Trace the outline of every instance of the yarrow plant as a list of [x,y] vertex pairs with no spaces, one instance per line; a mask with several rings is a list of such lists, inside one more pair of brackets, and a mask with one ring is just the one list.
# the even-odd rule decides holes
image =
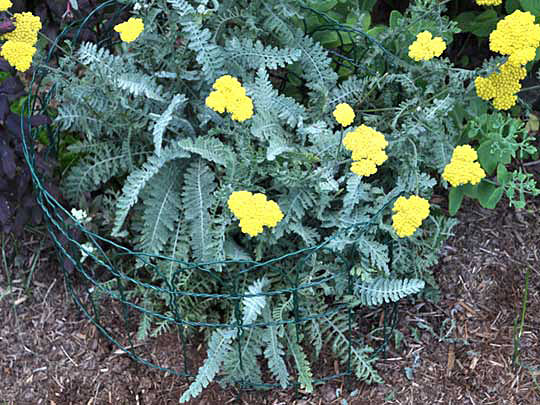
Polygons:
[[231,194],[228,200],[228,206],[233,213],[240,221],[240,226],[243,232],[251,236],[255,236],[263,231],[263,225],[271,228],[276,226],[279,221],[283,218],[283,214],[278,205],[273,201],[268,201],[265,195],[260,193],[253,194],[246,191],[239,191]]
[[486,176],[485,172],[477,161],[478,157],[477,152],[469,145],[463,145],[455,147],[451,161],[445,168],[443,172],[442,177],[455,187],[461,185],[469,183],[474,185],[480,182],[480,180]]
[[339,103],[335,108],[333,112],[334,117],[338,123],[345,127],[349,126],[354,121],[355,115],[354,111],[350,105],[346,103]]
[[[6,40],[0,50],[0,55],[11,65],[19,71],[24,72],[30,68],[34,55],[38,49],[35,47],[38,37],[38,33],[42,26],[40,18],[29,12],[23,12],[13,14],[15,29],[3,35],[2,39]],[[3,11],[7,10],[12,5],[10,1],[4,1],[0,6]]]
[[493,99],[493,106],[499,110],[506,110],[514,106],[517,100],[517,93],[521,88],[521,81],[526,77],[526,69],[522,66],[535,59],[536,50],[540,44],[540,25],[535,23],[535,17],[529,12],[524,12],[517,10],[497,23],[497,27],[489,36],[490,49],[508,57],[507,61],[500,66],[499,72],[495,72],[485,78],[481,77],[476,78],[475,83],[478,96],[485,100]]
[[417,35],[416,39],[409,47],[409,57],[416,61],[426,61],[439,56],[443,53],[446,48],[446,45],[444,41],[441,37],[433,37],[429,31],[423,31]]
[[13,4],[12,4],[11,0],[0,0],[0,11],[6,11],[10,8],[11,8]]
[[415,195],[413,195],[408,198],[402,196],[397,199],[392,209],[395,213],[392,217],[393,222],[392,226],[400,238],[407,237],[413,235],[417,228],[419,228],[423,220],[429,216],[429,202],[425,199]]
[[[137,309],[143,309],[137,335],[142,341],[176,326],[187,335],[203,325],[219,325],[207,334],[207,356],[180,402],[189,402],[214,380],[255,386],[268,382],[284,387],[296,383],[311,392],[318,372],[311,366],[324,349],[332,351],[342,365],[350,365],[357,377],[369,382],[380,381],[368,340],[350,339],[348,330],[356,330],[359,322],[346,316],[358,307],[391,302],[420,291],[427,285],[432,293],[437,286],[431,270],[456,221],[441,214],[444,208],[430,202],[435,185],[484,184],[485,174],[471,146],[460,146],[461,131],[481,102],[474,90],[478,71],[456,68],[448,58],[439,58],[460,29],[447,16],[444,2],[416,0],[383,31],[371,31],[368,38],[352,27],[336,25],[336,30],[345,30],[360,61],[329,51],[303,30],[310,3],[294,0],[252,1],[247,9],[238,1],[216,2],[212,10],[193,0],[166,0],[133,10],[133,18],[143,19],[144,35],[130,45],[114,44],[108,48],[85,42],[51,68],[48,80],[56,85],[58,104],[56,123],[61,129],[83,134],[73,149],[83,154],[64,177],[63,194],[76,208],[93,206],[92,225],[129,251],[145,253],[110,255],[116,270],[109,281],[98,282],[113,298],[127,295]],[[524,66],[509,64],[485,83],[483,93],[505,106],[513,100],[500,100],[488,86],[504,88],[505,94],[514,95]],[[102,270],[103,262],[88,255],[84,265]],[[115,281],[119,274],[138,282],[129,287]],[[345,70],[349,60],[354,69]]]
[[231,119],[241,122],[245,121],[253,116],[253,104],[251,99],[246,94],[245,90],[237,79],[229,75],[224,75],[216,80],[213,86],[215,90],[210,93],[206,99],[206,105],[215,111],[222,113],[226,111],[231,112]]
[[502,4],[502,0],[475,0],[478,5],[485,6],[497,6]]
[[384,151],[388,144],[383,134],[363,124],[357,128],[348,132],[343,141],[344,147],[352,152],[352,156],[353,162],[351,166],[351,171],[360,176],[369,176],[377,172],[377,166],[381,165],[386,161],[388,157]]

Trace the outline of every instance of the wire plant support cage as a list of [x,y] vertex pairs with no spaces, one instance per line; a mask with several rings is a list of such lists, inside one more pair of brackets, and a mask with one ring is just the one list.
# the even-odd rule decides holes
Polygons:
[[[30,84],[31,93],[23,107],[20,123],[24,153],[31,172],[38,202],[44,214],[50,235],[64,264],[63,273],[66,286],[75,304],[107,339],[137,362],[178,376],[192,378],[196,375],[198,366],[192,358],[196,341],[190,330],[235,330],[239,337],[251,329],[294,324],[298,335],[307,322],[339,312],[346,314],[348,321],[348,351],[350,360],[351,342],[355,336],[351,320],[358,314],[344,303],[333,305],[326,312],[315,314],[303,312],[301,292],[343,276],[347,281],[346,287],[352,295],[353,282],[351,272],[353,265],[346,255],[334,253],[327,248],[328,240],[320,244],[293,251],[286,255],[259,262],[248,260],[232,260],[200,263],[186,262],[174,258],[134,251],[114,241],[93,232],[75,218],[46,188],[34,164],[34,148],[38,138],[38,129],[31,129],[30,118],[34,112],[50,113],[49,105],[54,98],[54,87],[45,90],[41,84],[48,70],[37,66]],[[60,44],[68,37],[74,46],[80,41],[81,33],[100,10],[108,10],[110,17],[96,34],[100,46],[112,45],[112,28],[126,6],[110,0],[99,5],[85,18],[66,27],[51,44],[44,62],[49,64],[61,50]],[[277,322],[257,322],[242,325],[241,300],[252,297],[281,295],[292,302],[294,317]],[[164,362],[156,358],[136,340],[137,329],[135,325],[144,318],[149,318],[167,323],[176,337],[177,348],[170,347],[173,352]],[[186,298],[198,300],[229,301],[235,307],[236,318],[234,322],[197,322],[186,319],[179,309],[178,301]],[[316,251],[336,255],[336,268],[330,277],[306,283],[300,279],[299,273]],[[219,291],[211,294],[178,289],[175,282],[178,276],[185,271],[203,272],[219,286]],[[281,279],[286,288],[251,295],[243,286],[242,279],[247,273],[263,272]],[[384,323],[382,343],[372,355],[376,355],[384,351],[398,319],[398,302],[382,305]],[[131,299],[129,292],[133,285],[145,289],[161,297],[166,302],[168,311],[149,310],[143,303]],[[155,260],[169,262],[175,269],[171,277],[162,276],[168,280],[166,288],[156,286],[135,275],[145,272],[162,272]],[[356,70],[361,65],[355,61],[362,57],[350,47],[346,54],[331,53],[336,64]],[[341,372],[313,379],[315,384],[338,378],[348,377],[354,374],[349,361]],[[57,151],[61,135],[58,129],[47,126],[50,153],[54,155]],[[276,383],[252,384],[241,380],[236,382],[243,389],[259,388],[266,389],[283,387]],[[320,30],[335,30],[341,39],[344,34],[343,27],[330,19]],[[118,264],[118,259],[128,257],[138,270],[134,272]],[[212,269],[217,264],[234,267],[234,271],[217,272]],[[292,376],[289,385],[299,392],[300,382]],[[237,355],[242,367],[242,346],[238,338]],[[350,225],[359,229],[367,229],[372,222]],[[89,257],[87,261],[80,261],[81,250]],[[82,238],[92,244],[93,250],[81,242]],[[286,265],[285,261],[297,263],[291,268]],[[81,284],[85,290],[81,294]]]

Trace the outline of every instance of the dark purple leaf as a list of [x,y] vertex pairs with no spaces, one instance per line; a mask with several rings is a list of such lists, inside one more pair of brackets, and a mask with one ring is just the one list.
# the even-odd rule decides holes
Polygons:
[[[6,129],[14,135],[18,137],[22,136],[21,129],[21,117],[18,115],[10,112],[7,117],[5,124]],[[23,121],[26,135],[29,135],[29,124],[27,119],[24,119]]]
[[13,231],[16,235],[20,235],[22,232],[24,227],[28,222],[30,218],[30,213],[28,209],[19,208],[17,211],[15,218]]
[[0,59],[0,71],[6,72],[10,72],[14,71],[14,69],[5,59],[1,58]]
[[33,207],[32,208],[32,223],[36,225],[41,224],[43,218],[43,214],[41,209],[39,206],[35,206]]
[[28,190],[30,181],[29,176],[27,173],[22,173],[18,182],[17,187],[17,200],[21,200],[23,196],[27,191]]
[[24,91],[24,86],[23,84],[18,77],[8,77],[1,83],[0,84],[0,93],[8,94],[10,95],[14,95],[22,91]]
[[8,224],[3,225],[0,222],[1,228],[2,233],[11,233],[12,231],[12,225],[14,225],[10,222],[6,223]]
[[0,95],[0,124],[3,124],[6,119],[7,114],[10,112],[10,108],[8,98],[2,95]]
[[10,186],[10,183],[2,176],[0,176],[0,191],[5,191],[9,190]]
[[23,207],[27,208],[31,208],[36,205],[36,201],[33,195],[34,194],[28,194],[23,198],[22,205]]
[[51,14],[59,20],[63,17],[62,16],[66,10],[67,1],[50,0],[46,0],[47,5]]
[[16,171],[15,155],[12,149],[8,147],[2,147],[0,150],[0,160],[4,174],[10,179],[12,179],[15,177]]
[[6,224],[11,215],[10,211],[10,206],[8,202],[4,197],[0,196],[0,223],[5,224]]
[[42,2],[36,6],[33,14],[39,17],[42,23],[47,20],[47,5],[44,3]]
[[36,127],[49,124],[52,122],[50,118],[49,117],[45,115],[40,114],[38,115],[33,115],[30,120],[31,125],[32,127]]
[[78,39],[81,42],[96,42],[97,40],[97,38],[95,32],[89,29],[85,29],[82,29]]
[[12,31],[15,30],[15,26],[13,22],[10,19],[6,18],[0,18],[0,34],[4,34]]
[[8,131],[12,134],[17,136],[21,136],[20,125],[20,120],[19,116],[13,113],[9,113],[5,121],[5,126]]

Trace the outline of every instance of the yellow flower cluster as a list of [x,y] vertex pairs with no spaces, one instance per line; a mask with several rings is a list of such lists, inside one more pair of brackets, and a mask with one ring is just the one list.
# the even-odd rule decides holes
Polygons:
[[500,68],[500,72],[495,72],[486,78],[478,77],[475,81],[477,95],[485,100],[493,99],[493,106],[499,110],[505,110],[514,106],[517,100],[516,94],[521,88],[521,81],[526,77],[526,71],[523,65],[535,59],[536,49],[540,44],[540,25],[534,23],[535,17],[530,13],[517,10],[497,23],[497,27],[490,35],[490,49],[503,55],[507,55],[508,59]]
[[[30,12],[14,13],[15,22],[14,20],[15,30],[7,33],[1,37],[7,41],[3,45],[0,51],[0,56],[4,57],[10,65],[14,66],[19,71],[24,72],[29,69],[34,55],[37,50],[34,46],[37,41],[37,35],[42,26],[39,16],[33,16]],[[2,2],[1,8],[9,4],[12,2]]]
[[446,48],[446,44],[441,37],[432,37],[432,34],[428,31],[423,31],[417,35],[416,39],[409,47],[409,52],[408,54],[410,58],[416,61],[427,60],[440,56]]
[[509,56],[508,62],[515,65],[523,65],[535,58],[536,49],[540,44],[540,25],[535,24],[535,16],[529,12],[524,12],[517,10],[497,23],[497,28],[491,33],[489,38],[491,50],[500,54]]
[[276,202],[267,200],[266,195],[259,193],[253,194],[247,191],[238,191],[232,193],[228,200],[228,206],[233,213],[240,221],[241,231],[251,236],[255,236],[263,231],[263,226],[275,227],[279,221],[283,218],[283,214],[279,206]]
[[442,175],[444,179],[448,181],[454,187],[468,183],[470,183],[474,185],[480,182],[480,180],[486,176],[486,174],[477,161],[477,152],[469,145],[460,145],[455,148],[450,163],[445,168]]
[[21,72],[24,72],[29,69],[34,55],[36,51],[36,48],[29,44],[20,42],[8,41],[1,48],[0,55],[3,57],[17,70]]
[[476,3],[481,6],[496,6],[502,4],[502,0],[476,0]]
[[114,30],[119,33],[122,41],[129,43],[135,40],[141,33],[144,29],[144,24],[142,18],[137,18],[131,17],[125,22],[114,26]]
[[213,86],[215,90],[210,93],[206,99],[206,105],[210,108],[220,113],[227,111],[231,113],[231,119],[242,122],[252,117],[253,115],[253,104],[251,98],[245,94],[247,93],[240,83],[236,78],[229,75],[224,75],[217,79]]
[[12,2],[9,0],[0,0],[0,11],[5,11],[9,9],[12,5]]
[[344,127],[348,126],[354,121],[355,115],[353,110],[349,104],[345,103],[338,104],[333,112],[333,115],[337,122],[341,124]]
[[388,158],[384,150],[389,145],[383,134],[363,124],[354,130],[347,133],[343,140],[343,144],[347,150],[352,151],[352,156],[353,162],[351,166],[351,171],[360,176],[369,176],[377,172],[377,167],[383,164]]
[[400,238],[411,236],[421,224],[423,220],[429,216],[429,202],[425,199],[415,195],[408,197],[408,199],[402,196],[397,199],[392,209],[395,213],[392,217],[393,222],[392,226]]
[[505,110],[510,108],[516,103],[517,99],[516,93],[521,89],[521,85],[520,81],[526,77],[526,69],[519,65],[513,65],[508,61],[500,67],[500,72],[496,72],[485,78],[479,77],[475,79],[475,87],[478,96],[485,100],[493,99],[493,104],[496,109],[501,110]]

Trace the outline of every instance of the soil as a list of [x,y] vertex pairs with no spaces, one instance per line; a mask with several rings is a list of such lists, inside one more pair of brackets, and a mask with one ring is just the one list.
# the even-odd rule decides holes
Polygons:
[[[374,385],[338,380],[316,387],[314,394],[295,396],[293,391],[276,390],[261,392],[222,389],[218,384],[212,384],[194,404],[354,404],[540,404],[540,317],[540,294],[539,249],[540,226],[536,208],[519,212],[506,208],[504,201],[497,210],[485,210],[470,202],[459,213],[460,224],[444,248],[443,259],[434,271],[441,288],[441,300],[437,303],[402,301],[399,307],[400,317],[398,328],[403,337],[397,348],[394,340],[377,366],[384,380],[384,384]],[[0,278],[0,312],[3,325],[0,331],[0,405],[54,404],[175,404],[188,385],[185,380],[142,365],[132,360],[105,339],[78,309],[71,299],[55,260],[53,248],[47,245],[46,235],[30,230],[24,239],[16,241],[7,235],[3,237]],[[177,335],[169,333],[141,347],[158,365],[176,365],[181,354]],[[514,322],[520,319],[526,272],[530,274],[527,302],[522,331]],[[195,363],[202,359],[203,345],[193,342],[189,349]],[[85,294],[82,285],[74,285],[76,294]],[[338,367],[331,360],[322,367]]]

